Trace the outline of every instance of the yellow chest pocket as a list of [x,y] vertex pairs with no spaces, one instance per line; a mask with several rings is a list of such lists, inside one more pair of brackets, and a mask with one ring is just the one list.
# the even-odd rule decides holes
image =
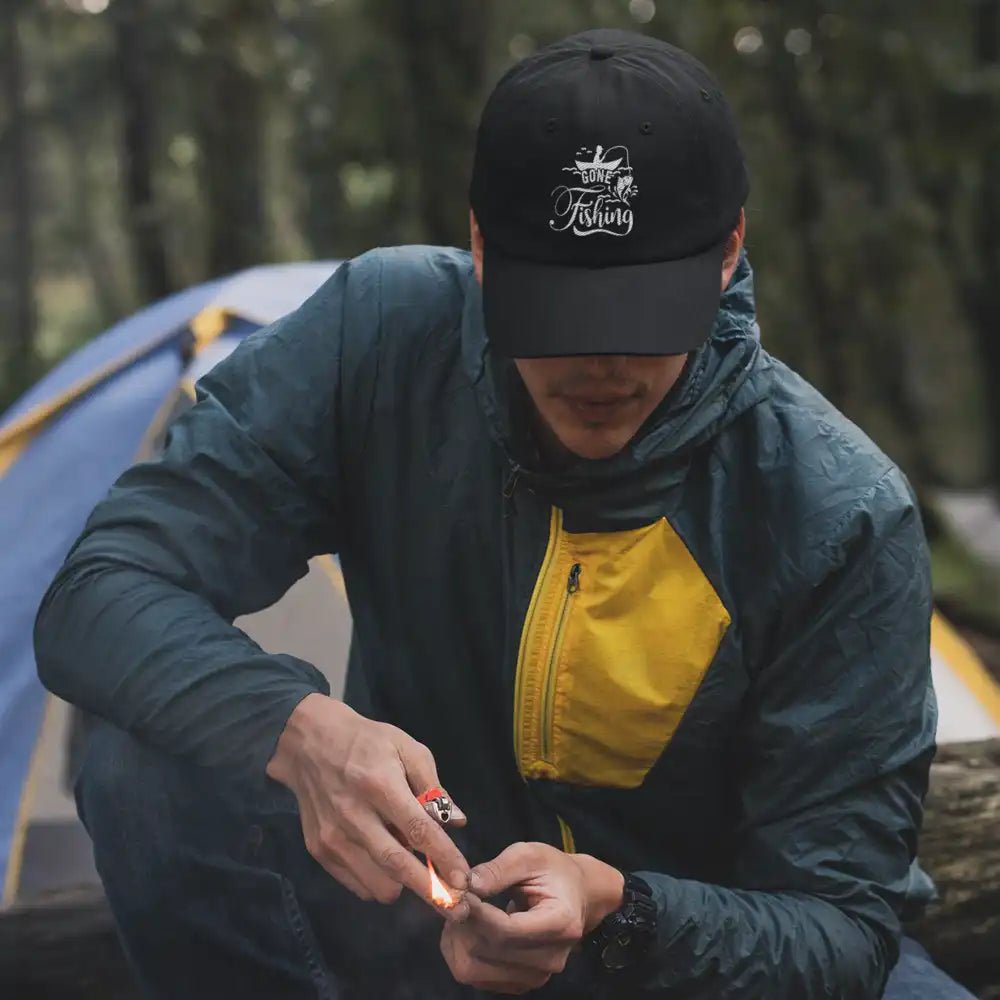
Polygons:
[[716,653],[731,618],[714,589],[666,518],[635,530],[610,533],[567,533],[562,526],[562,511],[553,508],[548,545],[522,630],[515,683],[514,744],[522,776],[618,788],[637,787],[670,741]]

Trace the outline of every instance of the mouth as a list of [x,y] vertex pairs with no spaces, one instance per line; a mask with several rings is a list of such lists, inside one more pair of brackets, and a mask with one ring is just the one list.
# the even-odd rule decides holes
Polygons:
[[571,411],[588,421],[602,421],[616,416],[636,401],[637,396],[633,393],[626,395],[603,395],[599,394],[584,396],[563,396],[564,401]]

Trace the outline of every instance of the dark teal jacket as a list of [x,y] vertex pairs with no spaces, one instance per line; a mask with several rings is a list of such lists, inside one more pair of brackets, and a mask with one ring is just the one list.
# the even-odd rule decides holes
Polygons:
[[682,380],[623,453],[547,473],[523,429],[524,398],[510,366],[491,355],[468,253],[412,247],[378,250],[345,264],[300,310],[252,336],[199,383],[197,405],[173,425],[162,460],[129,469],[94,512],[42,604],[35,633],[39,673],[49,689],[172,753],[258,781],[292,707],[327,682],[308,662],[264,653],[229,622],[278,599],[318,553],[339,552],[355,622],[346,698],[362,712],[398,725],[432,748],[444,783],[471,817],[466,847],[473,862],[487,859],[514,840],[547,840],[647,874],[659,904],[658,943],[631,995],[736,998],[876,997],[893,963],[934,740],[935,712],[929,669],[930,586],[923,530],[905,477],[868,439],[801,379],[762,349],[755,335],[751,274],[745,260],[726,293],[711,340],[690,361]]

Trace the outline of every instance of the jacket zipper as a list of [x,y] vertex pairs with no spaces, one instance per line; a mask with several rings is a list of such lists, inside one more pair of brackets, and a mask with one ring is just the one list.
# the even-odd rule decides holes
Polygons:
[[562,597],[553,642],[550,651],[543,680],[543,699],[541,716],[540,757],[547,762],[552,764],[551,755],[555,684],[557,673],[558,656],[561,649],[568,612],[572,598],[580,589],[581,564],[577,562],[572,565],[567,580],[565,591]]
[[547,578],[556,555],[561,528],[561,512],[554,507],[551,514],[549,538],[546,550],[529,606],[522,632],[521,643],[518,654],[515,682],[513,723],[515,756],[520,769],[528,763],[525,759],[524,716],[525,686],[529,681],[526,661],[528,644],[531,636],[537,604],[545,588]]

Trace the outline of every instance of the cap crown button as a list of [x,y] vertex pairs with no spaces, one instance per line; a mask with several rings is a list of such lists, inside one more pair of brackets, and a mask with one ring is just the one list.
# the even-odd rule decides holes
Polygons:
[[589,57],[593,60],[603,60],[612,57],[615,51],[613,47],[607,45],[600,44],[592,46]]

